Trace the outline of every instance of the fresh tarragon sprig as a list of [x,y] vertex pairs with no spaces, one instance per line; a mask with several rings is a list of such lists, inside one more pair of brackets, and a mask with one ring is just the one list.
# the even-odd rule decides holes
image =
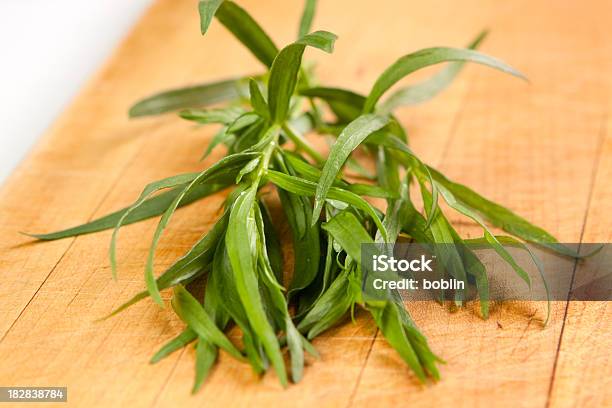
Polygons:
[[[489,314],[487,270],[466,245],[474,242],[494,249],[530,285],[530,277],[504,248],[509,244],[527,249],[523,242],[533,242],[566,255],[576,255],[542,229],[428,166],[408,147],[406,133],[392,112],[398,107],[425,102],[449,85],[466,62],[475,62],[523,79],[523,75],[500,60],[475,51],[487,33],[480,34],[466,49],[429,48],[403,56],[382,73],[366,96],[341,88],[315,86],[311,71],[302,67],[302,57],[307,46],[331,53],[337,36],[327,31],[311,31],[316,1],[307,0],[299,28],[298,39],[280,50],[252,17],[233,1],[203,0],[198,4],[203,35],[215,16],[267,69],[254,77],[233,78],[160,93],[136,103],[129,112],[132,118],[178,110],[180,117],[201,124],[219,124],[221,129],[210,142],[205,157],[217,146],[224,145],[228,154],[201,172],[173,176],[148,184],[134,205],[80,226],[34,237],[51,240],[114,228],[110,252],[113,276],[116,270],[115,245],[119,227],[161,214],[145,267],[146,289],[115,310],[112,315],[147,297],[162,305],[161,290],[173,288],[172,306],[187,328],[161,348],[151,361],[156,362],[192,342],[196,345],[196,376],[194,392],[201,386],[222,349],[235,358],[248,362],[256,373],[264,373],[271,365],[283,386],[289,382],[282,350],[288,349],[291,380],[297,383],[303,374],[305,352],[318,355],[310,341],[342,319],[358,305],[370,312],[383,335],[422,381],[439,378],[439,362],[400,301],[364,301],[361,292],[361,243],[394,243],[400,234],[421,242],[456,244],[440,247],[438,256],[455,271],[456,278],[476,282],[483,318]],[[157,244],[176,209],[222,190],[230,190],[221,217],[184,255],[156,278],[153,268]],[[273,184],[292,234],[294,258],[292,280],[284,282],[281,245],[262,190]],[[440,197],[453,209],[482,225],[484,236],[478,240],[463,240],[437,205]],[[416,70],[448,61],[444,69],[423,82],[397,90],[383,99],[391,87]],[[328,156],[321,155],[303,135],[311,132],[335,137]],[[374,178],[351,155],[359,149],[370,155],[378,167]],[[224,332],[234,324],[241,329],[242,349],[230,342]],[[342,176],[345,166],[371,180],[365,184],[351,182]],[[419,212],[411,200],[409,184],[417,185],[425,208]],[[384,213],[363,197],[384,198],[387,204]],[[486,224],[497,226],[516,238],[494,235]],[[206,286],[203,299],[187,289],[198,284]],[[456,304],[463,304],[463,293],[457,293]]]

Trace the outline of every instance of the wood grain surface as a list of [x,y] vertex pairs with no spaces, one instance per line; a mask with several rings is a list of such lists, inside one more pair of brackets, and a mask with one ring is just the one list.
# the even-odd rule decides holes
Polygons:
[[[153,352],[184,327],[168,307],[161,309],[147,299],[106,322],[95,322],[143,287],[143,265],[155,219],[123,228],[119,240],[119,281],[112,281],[108,261],[109,232],[37,244],[18,232],[46,232],[89,220],[131,203],[147,182],[178,173],[198,170],[218,159],[219,153],[203,163],[197,161],[215,130],[197,129],[172,115],[128,121],[126,111],[134,101],[159,89],[256,72],[260,65],[215,21],[205,39],[199,35],[196,0],[160,0],[150,9],[110,59],[51,128],[0,190],[0,386],[68,386],[68,405],[88,407],[135,406],[371,406],[396,404],[410,406],[611,406],[612,364],[610,360],[612,307],[606,302],[554,302],[550,325],[542,327],[543,305],[537,302],[497,305],[485,322],[470,308],[452,313],[437,304],[410,305],[410,310],[434,351],[446,359],[440,383],[421,386],[365,315],[331,330],[315,341],[322,359],[309,361],[302,382],[283,390],[273,373],[257,379],[248,367],[224,355],[201,392],[192,397],[194,351],[190,346],[154,366],[147,364]],[[501,1],[483,0],[410,2],[399,0],[366,1],[321,0],[314,28],[331,30],[340,36],[333,56],[308,51],[306,56],[317,61],[321,81],[366,92],[383,69],[401,55],[422,47],[438,45],[463,46],[485,26],[492,31],[482,49],[511,63],[531,78],[529,84],[480,67],[468,67],[449,90],[427,105],[403,109],[398,116],[408,128],[414,150],[451,177],[504,204],[567,242],[610,242],[612,238],[612,115],[612,44],[608,30],[612,22],[611,1]],[[217,195],[179,211],[159,247],[157,268],[170,264],[213,224],[223,195]],[[240,4],[249,10],[280,45],[294,39],[302,2],[241,0]],[[468,237],[478,231],[458,217],[458,229]]]

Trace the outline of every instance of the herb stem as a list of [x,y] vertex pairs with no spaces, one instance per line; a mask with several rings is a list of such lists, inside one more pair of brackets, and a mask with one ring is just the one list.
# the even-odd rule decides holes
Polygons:
[[265,175],[268,169],[270,160],[273,152],[278,145],[278,141],[280,133],[280,129],[278,125],[273,125],[269,131],[275,133],[268,145],[266,145],[262,152],[263,155],[257,175],[255,179],[254,185],[258,185],[261,180]]

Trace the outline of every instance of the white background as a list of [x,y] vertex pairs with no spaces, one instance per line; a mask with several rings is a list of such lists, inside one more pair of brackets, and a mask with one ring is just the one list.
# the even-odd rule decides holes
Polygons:
[[39,137],[68,103],[88,78],[92,75],[151,2],[150,0],[0,0],[0,185]]

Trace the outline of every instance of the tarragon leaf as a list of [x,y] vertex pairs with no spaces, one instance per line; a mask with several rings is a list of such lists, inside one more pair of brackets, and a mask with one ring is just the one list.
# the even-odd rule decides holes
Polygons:
[[[130,206],[84,224],[55,232],[43,234],[25,234],[40,240],[53,240],[82,235],[101,231],[116,227],[117,223],[131,207]],[[159,194],[147,199],[139,206],[131,211],[123,220],[123,225],[131,224],[143,220],[163,214],[175,198],[183,191],[184,187],[177,187],[166,192]],[[227,187],[227,184],[204,184],[198,186],[190,191],[181,202],[179,206],[184,206],[205,197],[213,194]]]
[[315,12],[317,0],[305,0],[305,3],[300,22],[298,34],[298,38],[301,38],[308,34],[310,31]]
[[[457,236],[453,234],[453,228],[440,210],[436,209],[434,214],[428,214],[428,218],[432,220],[426,227],[430,232],[433,239],[434,247],[434,251],[442,263],[450,274],[467,285],[467,278],[461,255],[455,245]],[[424,204],[426,208],[431,207],[432,196],[427,189],[423,186],[421,181],[421,192]],[[457,305],[462,305],[464,298],[464,292],[460,290],[455,290],[455,301]]]
[[256,344],[255,337],[245,310],[241,302],[236,285],[236,280],[226,248],[224,240],[221,240],[218,244],[214,259],[212,275],[214,278],[212,283],[216,288],[219,293],[223,293],[224,300],[222,306],[236,323],[240,328],[243,334],[243,341],[247,357],[251,366],[256,373],[261,373],[265,370],[266,365],[262,357],[260,348],[258,343]]
[[484,236],[487,241],[498,254],[501,258],[505,260],[526,283],[531,287],[531,281],[529,276],[520,265],[519,266],[511,255],[501,244],[489,229],[477,213],[472,210],[468,207],[457,201],[453,194],[443,186],[439,185],[438,187],[441,194],[449,206],[466,216],[477,222],[484,229]]
[[[218,355],[218,347],[214,344],[205,338],[200,336],[196,348],[196,373],[192,393],[196,393],[201,387],[205,380],[208,376],[212,367],[216,360]],[[216,278],[217,274],[210,274],[206,287],[204,301],[204,310],[211,318],[214,323],[220,330],[224,330],[229,320],[229,315],[222,305],[221,295],[217,292],[217,286],[213,283]]]
[[[435,214],[438,203],[438,195],[437,186],[428,167],[412,151],[405,142],[395,135],[384,130],[375,132],[367,138],[366,143],[387,147],[401,153],[402,164],[407,168],[414,166],[423,176],[427,178],[431,186],[432,198],[428,214],[428,225],[432,222],[433,218],[430,218]],[[426,188],[422,183],[420,188]]]
[[388,118],[376,115],[369,114],[359,117],[346,126],[339,136],[331,150],[322,171],[321,178],[317,186],[314,205],[313,216],[313,222],[319,218],[325,198],[336,177],[347,159],[353,150],[363,142],[369,135],[385,126],[388,122]]
[[349,290],[348,270],[344,269],[336,278],[332,283],[326,292],[323,293],[310,310],[298,325],[298,329],[302,332],[307,332],[307,338],[312,339],[330,327],[347,312],[353,302],[353,298]]
[[582,255],[564,245],[560,244],[555,237],[543,229],[534,225],[510,210],[482,196],[466,186],[452,181],[447,178],[441,173],[433,168],[429,167],[430,171],[437,183],[441,184],[459,200],[487,219],[491,224],[502,229],[510,234],[525,240],[542,246],[562,255],[579,258],[591,255],[591,254]]
[[[465,62],[450,62],[447,67],[431,77],[419,83],[398,90],[381,103],[378,112],[383,113],[391,112],[398,107],[422,103],[434,97],[448,87],[459,73],[465,64]],[[467,49],[476,49],[489,33],[485,30],[478,35],[468,46]]]
[[454,61],[465,61],[477,63],[491,67],[520,78],[525,79],[524,75],[519,72],[502,61],[473,50],[460,49],[454,48],[440,47],[438,48],[428,48],[404,56],[399,59],[383,72],[374,85],[368,96],[364,105],[363,112],[368,113],[372,112],[381,96],[396,83],[403,78],[413,72],[422,68],[443,62]]
[[134,209],[138,208],[143,202],[156,192],[160,190],[178,186],[191,182],[197,177],[198,173],[190,173],[169,177],[149,184],[145,188],[136,202],[131,206],[128,209],[117,222],[112,235],[109,253],[112,275],[116,280],[116,241],[118,232],[124,221]]
[[268,320],[262,302],[255,267],[253,260],[255,254],[252,247],[256,242],[253,208],[255,202],[256,186],[244,192],[236,199],[231,212],[226,238],[227,250],[235,277],[237,291],[253,329],[260,340],[282,384],[287,385],[287,376],[279,344],[273,329]]
[[163,305],[155,277],[153,271],[154,258],[157,246],[163,232],[175,211],[185,196],[195,187],[199,184],[211,182],[218,178],[235,178],[237,174],[242,168],[247,163],[258,155],[257,153],[240,153],[227,156],[200,173],[176,196],[174,200],[166,210],[159,222],[155,232],[149,252],[145,269],[145,282],[148,290],[153,300],[160,305]]
[[217,347],[200,336],[196,348],[196,371],[194,383],[191,393],[194,394],[198,392],[203,384],[216,360],[218,355],[218,351]]
[[368,308],[381,331],[391,346],[399,353],[402,358],[411,368],[415,373],[421,382],[425,382],[425,373],[417,355],[406,334],[398,309],[400,306],[393,302],[387,301],[381,306],[375,307],[370,303]]
[[177,336],[168,342],[158,350],[152,358],[149,363],[154,364],[160,361],[172,353],[184,347],[197,339],[197,335],[194,331],[189,328],[187,328]]
[[[381,232],[382,235],[386,240],[387,236],[386,230],[376,210],[366,201],[359,196],[351,192],[335,187],[330,187],[328,191],[327,198],[333,200],[337,200],[351,205],[369,215]],[[297,177],[287,175],[273,170],[269,170],[266,177],[274,184],[281,188],[296,194],[307,196],[313,196],[316,192],[317,184]]]
[[[347,190],[359,195],[382,198],[397,198],[397,194],[390,190],[377,185],[354,183],[349,183],[341,179],[334,181],[333,186]],[[305,179],[314,182],[318,182],[321,176],[321,170],[315,167],[303,160],[298,158],[292,154],[286,154],[285,156],[287,161],[293,166],[298,174]]]
[[348,211],[342,211],[325,223],[323,223],[322,228],[333,236],[334,240],[339,243],[341,247],[345,250],[350,257],[360,263],[361,261],[361,244],[370,244],[374,242],[372,238],[354,215]]
[[218,123],[228,125],[237,119],[241,115],[244,113],[244,109],[239,107],[227,107],[229,108],[217,109],[210,109],[206,110],[202,109],[187,109],[179,112],[179,116],[184,119],[196,122],[202,124]]
[[238,349],[234,346],[220,329],[215,324],[204,310],[200,303],[184,288],[178,284],[174,289],[174,295],[172,299],[172,306],[179,317],[195,332],[200,336],[228,352],[232,356],[240,360],[245,360]]
[[198,85],[175,89],[159,93],[146,98],[138,102],[129,109],[129,117],[135,117],[151,115],[155,115],[166,112],[187,108],[203,107],[219,103],[237,99],[241,94],[240,89],[243,86],[241,78],[232,78]]
[[[509,246],[517,247],[528,252],[532,260],[537,268],[544,286],[547,297],[547,311],[544,325],[547,325],[550,318],[551,308],[550,290],[544,275],[544,265],[534,252],[529,247],[529,246],[514,238],[509,236],[499,236],[494,236],[501,244]],[[491,247],[489,241],[484,237],[480,238],[466,239],[465,242],[470,248],[481,247]]]
[[[279,189],[278,193],[286,218],[291,230],[293,240],[294,258],[301,261],[294,263],[293,278],[289,290],[288,296],[291,297],[295,292],[303,289],[310,285],[315,278],[319,269],[320,255],[319,224],[312,225],[310,221],[311,213],[311,204],[309,198],[293,193]],[[295,174],[294,168],[286,159],[287,155],[281,156],[277,156],[277,164],[285,172],[289,174]]]
[[329,53],[332,52],[334,43],[337,37],[335,34],[325,31],[317,31],[303,37],[299,40],[283,48],[275,58],[270,70],[270,77],[268,83],[268,101],[271,119],[278,124],[284,122],[287,117],[291,96],[294,92],[301,64],[301,60],[306,46],[317,48]]
[[329,106],[340,122],[349,122],[355,119],[361,114],[366,98],[352,91],[340,88],[324,87],[315,87],[302,89],[298,91],[301,96],[314,97],[324,100]]
[[251,78],[249,81],[250,98],[251,104],[256,112],[261,116],[265,118],[269,118],[269,112],[267,103],[265,99],[260,90],[259,86],[255,80]]
[[241,115],[237,117],[234,121],[229,124],[226,133],[235,133],[244,129],[256,123],[260,120],[260,116],[254,112],[246,112]]
[[200,17],[200,22],[201,34],[204,35],[207,31],[213,18],[219,7],[220,7],[224,0],[200,0],[198,6],[199,13]]
[[[189,251],[175,262],[158,277],[156,281],[159,289],[162,290],[186,281],[192,278],[202,271],[210,264],[218,243],[224,235],[229,215],[227,211],[215,224],[212,229],[196,242]],[[149,290],[144,290],[134,296],[129,300],[114,310],[102,320],[115,315],[131,306],[141,300],[149,296]]]
[[257,22],[242,8],[232,1],[225,0],[218,8],[215,15],[218,20],[244,45],[252,52],[255,57],[269,68],[278,52],[278,48]]
[[204,153],[200,159],[201,161],[207,158],[211,154],[215,147],[222,143],[227,144],[235,137],[233,134],[227,133],[227,127],[223,127],[220,131],[216,133],[210,141]]

